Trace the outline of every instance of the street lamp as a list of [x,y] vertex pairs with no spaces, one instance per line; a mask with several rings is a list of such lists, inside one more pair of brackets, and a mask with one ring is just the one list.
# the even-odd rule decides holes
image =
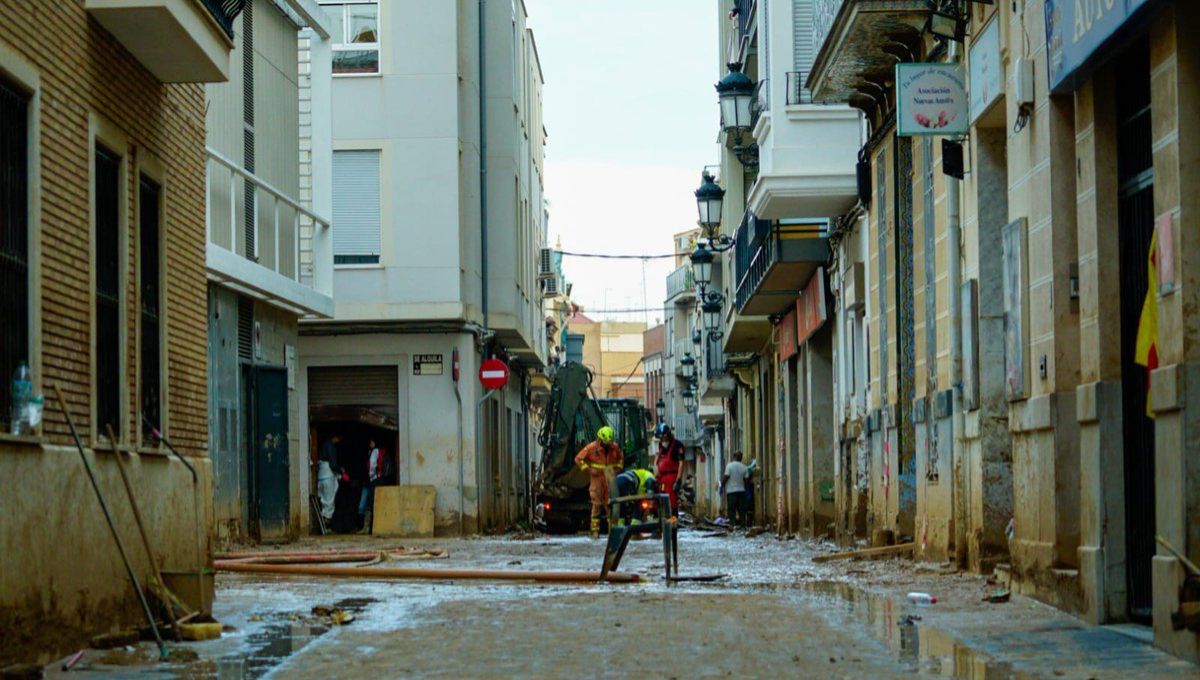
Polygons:
[[655,404],[655,411],[657,416],[658,422],[662,423],[665,419],[666,407],[664,400],[660,397]]
[[690,387],[685,389],[681,392],[684,399],[686,409],[689,413],[694,412],[696,403],[696,394]]
[[692,342],[696,345],[700,345],[702,341],[702,334],[700,328],[695,328],[692,334]]
[[683,374],[685,378],[690,380],[694,377],[696,368],[696,361],[691,353],[685,353],[680,362],[683,370]]
[[695,282],[698,288],[702,291],[706,290],[711,282],[713,261],[714,257],[712,250],[707,247],[703,240],[698,240],[695,248],[689,257],[692,265]]
[[702,174],[702,182],[699,188],[694,191],[698,209],[700,227],[704,228],[707,234],[711,235],[721,224],[723,200],[725,192],[716,182],[712,175],[706,169]]
[[741,72],[742,64],[730,63],[728,67],[729,71],[716,85],[720,107],[722,128],[724,132],[738,131],[736,132],[748,131],[751,127],[751,103],[753,99],[755,86],[753,81]]
[[723,306],[723,300],[719,293],[709,293],[705,298],[701,306],[704,322],[704,326],[711,341],[723,337],[723,333],[720,329],[720,318]]

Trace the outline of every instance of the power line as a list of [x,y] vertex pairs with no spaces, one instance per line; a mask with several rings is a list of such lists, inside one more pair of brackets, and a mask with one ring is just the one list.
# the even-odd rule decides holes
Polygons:
[[639,255],[586,253],[572,252],[556,250],[557,253],[563,256],[586,258],[644,260],[674,258],[688,254],[683,252],[670,254],[652,254],[648,255],[644,254]]

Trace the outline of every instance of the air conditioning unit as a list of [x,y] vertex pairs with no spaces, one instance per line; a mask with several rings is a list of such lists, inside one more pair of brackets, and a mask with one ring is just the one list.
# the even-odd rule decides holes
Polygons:
[[544,298],[551,298],[560,296],[562,293],[562,283],[560,278],[556,276],[542,279],[542,290]]
[[554,276],[554,260],[553,256],[554,250],[550,248],[542,248],[540,250],[538,274],[540,278],[549,278]]

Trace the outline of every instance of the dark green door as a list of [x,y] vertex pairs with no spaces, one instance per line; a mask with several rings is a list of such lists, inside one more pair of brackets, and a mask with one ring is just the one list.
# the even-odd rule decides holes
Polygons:
[[254,410],[253,417],[253,479],[255,500],[254,509],[260,538],[281,536],[287,533],[289,516],[289,471],[287,378],[285,369],[256,367],[252,369],[253,377],[252,389]]

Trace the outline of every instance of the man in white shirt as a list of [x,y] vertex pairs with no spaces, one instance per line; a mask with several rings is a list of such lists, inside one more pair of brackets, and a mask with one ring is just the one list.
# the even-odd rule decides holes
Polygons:
[[722,487],[726,496],[727,511],[731,522],[736,526],[744,525],[747,519],[748,503],[748,487],[750,472],[747,466],[742,462],[743,454],[739,452],[734,452],[732,461],[727,464],[722,479]]
[[367,483],[362,490],[359,507],[359,514],[363,519],[363,525],[360,534],[371,534],[373,519],[373,504],[376,486],[381,482],[384,475],[385,454],[376,444],[375,440],[369,440],[368,467],[368,478]]

